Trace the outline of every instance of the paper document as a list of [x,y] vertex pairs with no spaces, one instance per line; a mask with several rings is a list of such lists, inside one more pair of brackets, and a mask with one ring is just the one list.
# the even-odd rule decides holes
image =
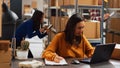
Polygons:
[[114,15],[116,12],[115,11],[111,13],[110,12],[110,17]]
[[39,68],[45,65],[44,64],[44,63],[40,61],[34,60],[30,61],[25,61],[19,62],[19,68]]
[[61,60],[59,63],[53,62],[55,61],[50,61],[45,59],[45,64],[48,65],[67,65],[68,64],[65,59]]

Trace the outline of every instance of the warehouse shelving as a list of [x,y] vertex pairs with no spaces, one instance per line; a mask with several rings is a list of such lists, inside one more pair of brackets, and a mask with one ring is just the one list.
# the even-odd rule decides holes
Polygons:
[[[93,10],[93,8],[98,9],[102,8],[102,6],[90,5],[78,5],[78,8],[83,8],[88,9],[92,8]],[[66,5],[68,6],[63,5],[59,7],[69,9],[73,8],[74,10],[75,6],[73,5]]]
[[[112,16],[110,18],[107,23],[106,29],[106,33],[108,33],[112,35],[111,39],[111,43],[120,43],[120,41],[118,42],[119,41],[115,41],[115,37],[114,39],[115,35],[120,36],[120,30],[112,28],[110,28],[110,23],[112,18],[120,18],[120,13],[116,12],[119,11],[120,11],[120,8],[109,8],[107,9],[111,12],[115,12],[116,13]],[[118,26],[119,26],[119,25],[118,24]]]
[[[87,39],[91,42],[89,43],[105,43],[102,41],[106,41],[102,38],[104,38],[103,33],[103,13],[104,9],[103,5],[98,5],[100,6],[96,5],[98,6],[94,5],[78,5],[77,3],[74,5],[66,5],[68,6],[64,5],[60,6],[61,9],[74,9],[75,7],[75,11],[78,12],[80,12],[77,10],[88,9],[100,9],[101,11],[101,18],[102,16],[101,20],[102,18],[100,25],[100,34],[101,38],[93,39]],[[78,0],[74,0],[77,2],[78,2]],[[77,5],[76,6],[76,4],[77,4]]]
[[[99,5],[79,5],[77,4],[78,0],[75,0],[75,5],[62,5],[58,7],[58,4],[57,6],[49,6],[49,10],[52,8],[56,9],[56,14],[58,14],[57,10],[58,12],[58,9],[74,9],[76,14],[77,13],[80,12],[77,10],[88,9],[100,9],[101,13],[101,18],[102,16],[101,20],[100,27],[100,38],[94,39],[87,39],[92,43],[105,43],[102,41],[106,41],[102,38],[104,38],[103,33],[104,33],[103,30],[103,21],[104,23],[103,17],[103,13],[104,9],[103,5],[97,6]],[[48,2],[49,4],[50,5],[50,1]],[[56,22],[58,23],[60,22],[57,22],[57,19]],[[56,0],[57,2],[59,1],[57,0]],[[57,17],[57,16],[56,15],[56,17]]]

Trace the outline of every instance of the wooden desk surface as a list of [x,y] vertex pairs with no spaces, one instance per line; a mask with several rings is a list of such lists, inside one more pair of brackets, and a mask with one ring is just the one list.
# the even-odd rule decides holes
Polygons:
[[[105,62],[94,64],[89,65],[89,64],[82,63],[75,65],[76,64],[71,64],[71,61],[74,59],[66,59],[66,60],[68,63],[68,65],[64,66],[45,66],[40,68],[120,68],[120,60],[114,60],[112,59],[108,61],[110,62]],[[22,61],[23,60],[13,60],[11,66],[11,68],[18,68],[18,63]],[[34,59],[37,60],[44,62],[42,59]],[[27,59],[30,60],[34,60],[32,59]]]

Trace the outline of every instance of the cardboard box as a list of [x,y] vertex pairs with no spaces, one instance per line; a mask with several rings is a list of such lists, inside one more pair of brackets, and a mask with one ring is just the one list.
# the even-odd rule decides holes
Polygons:
[[116,44],[115,48],[112,54],[111,58],[116,59],[120,59],[120,44]]
[[0,0],[0,38],[2,35],[2,8],[1,5],[2,7],[1,3],[2,5],[2,0]]
[[[78,0],[78,5],[98,5],[98,0]],[[75,5],[76,1],[74,0],[63,0],[63,5]]]
[[0,68],[11,68],[11,67],[10,63],[0,63]]
[[11,61],[12,55],[12,51],[10,47],[8,50],[9,51],[0,50],[0,63],[10,63]]
[[37,1],[32,1],[32,8],[37,8]]
[[[52,16],[50,22],[53,26],[53,28],[54,28],[58,31],[56,32],[60,32],[60,17],[58,17]],[[50,32],[49,36],[50,34],[50,40],[52,40],[52,38],[56,35],[52,32]]]
[[108,6],[109,5],[110,8],[120,8],[120,3],[119,5],[120,1],[120,0],[109,0],[108,4],[109,2]]
[[31,11],[32,9],[30,5],[24,5],[24,15],[25,13],[29,13],[29,14],[33,12]]
[[100,38],[100,22],[85,22],[85,27],[83,31],[83,32],[86,37],[86,38],[91,39]]
[[60,31],[64,31],[65,28],[68,20],[69,19],[66,15],[66,17],[62,17],[61,20],[60,25],[61,23],[60,27],[61,25]]
[[[85,26],[84,31],[85,36],[90,39],[100,38],[100,22],[99,21],[97,22],[85,22]],[[50,19],[51,23],[52,25],[53,23],[53,27],[59,32],[64,31],[65,28],[68,20],[70,18],[66,17],[61,17],[55,18],[57,17],[51,17],[51,21]],[[55,35],[55,34],[51,32],[50,35],[50,40],[52,40],[52,39]],[[57,18],[57,23],[56,21]]]
[[120,23],[120,18],[111,18],[110,22],[108,26],[109,26],[109,29],[114,29],[112,30],[120,31],[120,25],[119,21]]
[[98,0],[78,0],[78,4],[81,5],[98,5]]
[[50,6],[55,6],[56,4],[56,0],[50,0]]
[[112,38],[112,34],[110,33],[106,33],[106,43],[113,43],[114,39]]
[[0,50],[4,50],[7,51],[10,46],[10,41],[8,40],[0,40]]
[[[50,21],[51,23],[52,25],[53,23],[53,26],[57,31],[58,32],[64,31],[66,24],[68,20],[68,17],[66,16],[60,17],[56,17],[52,16]],[[51,32],[49,35],[50,36],[50,40],[52,40],[52,39],[55,35],[55,34]]]
[[114,43],[119,43],[120,45],[120,35],[114,35]]
[[112,33],[106,33],[106,43],[119,43],[120,45],[120,36]]

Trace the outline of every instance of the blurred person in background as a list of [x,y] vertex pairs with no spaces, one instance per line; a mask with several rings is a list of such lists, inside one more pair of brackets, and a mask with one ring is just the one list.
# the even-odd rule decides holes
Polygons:
[[[37,37],[41,38],[45,37],[48,33],[50,31],[45,28],[42,28],[43,21],[44,17],[44,13],[42,11],[36,10],[34,11],[36,12],[34,12],[32,17],[28,20],[27,20],[21,24],[20,24],[16,30],[15,34],[16,42],[16,47],[19,47],[21,43],[21,42],[23,39],[24,37],[24,40],[27,36],[27,38],[31,38],[35,36],[39,36]],[[30,51],[29,50],[28,58],[32,58],[33,57]],[[46,31],[44,34],[45,29]]]

